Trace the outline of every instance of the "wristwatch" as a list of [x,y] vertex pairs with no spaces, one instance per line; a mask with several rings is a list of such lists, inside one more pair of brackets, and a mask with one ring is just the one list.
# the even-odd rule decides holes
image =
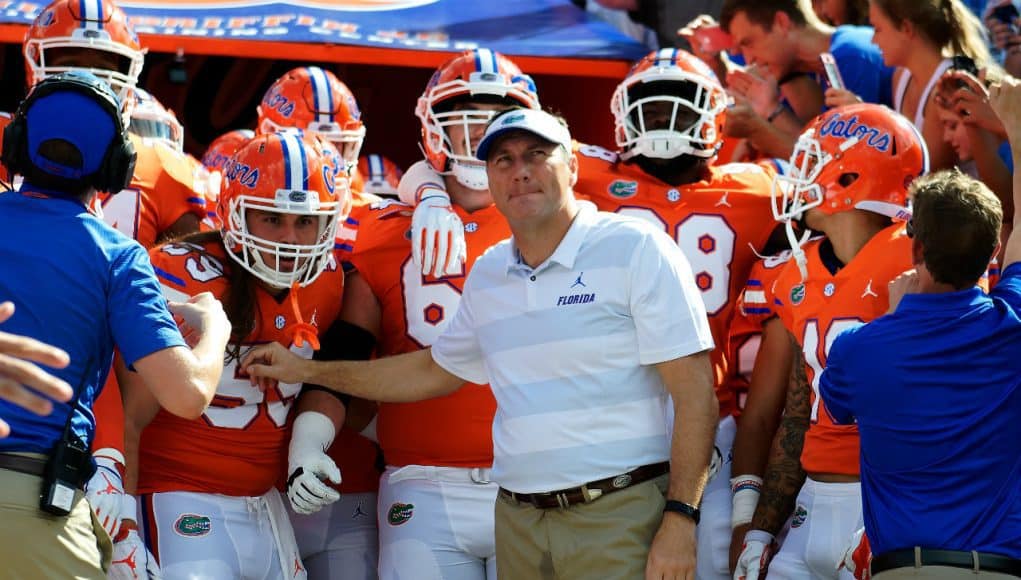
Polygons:
[[676,500],[671,500],[667,499],[664,508],[664,513],[669,512],[673,512],[681,514],[691,519],[697,525],[700,520],[700,509],[689,504]]

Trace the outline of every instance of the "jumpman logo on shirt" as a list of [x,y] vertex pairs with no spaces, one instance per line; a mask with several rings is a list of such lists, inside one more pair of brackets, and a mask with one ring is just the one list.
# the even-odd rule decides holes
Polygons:
[[868,296],[877,297],[879,296],[872,290],[872,279],[869,279],[866,287],[861,297],[864,298]]
[[714,207],[726,206],[727,207],[732,207],[728,200],[729,192],[724,192],[722,196],[716,203]]
[[587,286],[582,280],[584,273],[585,272],[581,272],[570,288],[574,288],[578,286],[584,287],[588,287]]
[[352,519],[359,517],[359,516],[368,517],[367,513],[363,511],[361,503],[359,503],[354,511],[352,515]]

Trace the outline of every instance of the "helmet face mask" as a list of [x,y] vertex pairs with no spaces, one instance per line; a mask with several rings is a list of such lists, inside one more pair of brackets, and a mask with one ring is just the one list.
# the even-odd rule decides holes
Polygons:
[[[342,208],[348,196],[346,189],[338,192],[338,175],[344,170],[338,166],[339,156],[327,153],[315,139],[293,131],[259,136],[241,147],[235,155],[224,164],[224,186],[219,201],[219,213],[223,221],[222,236],[228,252],[235,261],[263,282],[275,289],[310,285],[333,261],[334,240]],[[303,230],[310,239],[297,241],[273,239],[259,233],[267,230],[255,222],[268,214],[283,223],[292,223],[295,230]],[[310,225],[300,218],[315,219],[314,234],[308,234]]]
[[183,127],[174,114],[145,90],[136,87],[134,94],[136,101],[135,105],[131,112],[131,120],[130,131],[141,137],[165,143],[166,145],[179,152],[183,152],[184,131]]
[[526,75],[509,59],[488,49],[477,49],[463,53],[441,66],[434,74],[416,107],[416,114],[422,122],[422,146],[428,160],[436,171],[445,175],[453,175],[462,186],[477,190],[489,189],[484,164],[476,158],[473,141],[479,141],[488,122],[499,112],[515,105],[538,110],[539,102],[532,79]]
[[654,159],[673,159],[685,154],[704,159],[714,158],[722,142],[722,129],[727,103],[727,97],[712,71],[690,54],[676,49],[665,49],[649,55],[639,62],[618,86],[611,101],[611,111],[614,115],[616,144],[621,150],[621,158],[626,160],[638,156]]

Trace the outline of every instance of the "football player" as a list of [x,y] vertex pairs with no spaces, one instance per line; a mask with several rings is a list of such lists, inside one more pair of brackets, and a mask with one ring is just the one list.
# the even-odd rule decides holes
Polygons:
[[208,178],[208,187],[206,193],[206,217],[202,223],[202,229],[207,230],[219,229],[222,225],[216,212],[222,179],[223,166],[244,144],[255,136],[254,131],[247,129],[239,129],[226,132],[210,142],[200,161],[206,170]]
[[264,133],[284,129],[298,129],[318,134],[330,141],[339,151],[344,159],[352,196],[352,206],[338,229],[336,245],[341,263],[346,263],[348,255],[353,248],[361,216],[367,206],[379,198],[365,193],[362,178],[358,172],[358,158],[366,132],[358,105],[351,90],[331,72],[315,66],[293,68],[275,81],[267,91],[257,109],[258,119],[257,132]]
[[[342,409],[337,402],[328,399],[317,405],[313,400],[301,401],[298,408],[317,407],[316,422],[312,414],[296,424],[287,476],[291,513],[299,548],[311,578],[333,578],[341,572],[348,578],[369,578],[375,573],[378,545],[375,510],[379,476],[376,445],[358,433],[365,422],[354,425],[355,413],[346,428],[331,432],[327,427],[340,412],[347,416],[347,408]],[[274,82],[266,92],[258,108],[257,134],[281,130],[298,130],[321,137],[334,150],[344,169],[351,192],[348,205],[342,209],[335,242],[338,262],[346,268],[361,217],[367,205],[380,199],[363,192],[362,180],[357,173],[357,162],[366,131],[358,105],[350,89],[331,72],[316,65],[291,69]],[[341,350],[336,356],[343,358],[368,358],[372,350],[360,350],[345,336],[331,338]],[[316,489],[317,498],[340,499],[326,509],[312,509],[309,498],[303,496],[311,488]],[[329,449],[329,462],[316,454],[316,440]],[[357,401],[350,406],[362,409],[365,402]],[[313,465],[315,458],[323,463]]]
[[183,298],[207,290],[223,300],[234,330],[225,354],[225,370],[213,402],[202,416],[189,420],[173,417],[137,395],[136,380],[121,367],[128,420],[127,450],[138,449],[138,462],[129,457],[129,468],[137,467],[137,491],[141,496],[146,540],[167,578],[302,578],[306,577],[286,510],[276,486],[284,470],[294,402],[303,385],[283,384],[263,392],[237,371],[237,362],[251,345],[275,340],[304,356],[333,357],[329,349],[319,350],[320,340],[328,336],[339,312],[344,278],[333,257],[333,234],[348,192],[336,179],[344,173],[336,158],[313,137],[293,132],[262,135],[248,142],[225,165],[219,215],[223,217],[223,230],[195,234],[152,250],[151,258],[167,296]]
[[[883,315],[888,309],[888,282],[911,267],[910,239],[906,236],[903,221],[910,216],[906,191],[912,180],[928,171],[928,156],[924,141],[909,120],[885,107],[868,103],[835,108],[814,119],[800,136],[791,159],[791,175],[777,178],[774,213],[786,225],[794,258],[787,262],[769,291],[760,296],[757,307],[763,319],[776,315],[788,332],[788,348],[763,364],[781,365],[790,360],[792,377],[787,385],[784,413],[773,443],[758,504],[736,566],[735,579],[756,579],[768,564],[771,578],[850,578],[850,572],[837,570],[852,536],[862,525],[857,429],[853,426],[834,425],[818,392],[818,379],[825,365],[829,345],[842,330]],[[793,233],[793,222],[800,220],[827,237],[801,243]],[[790,516],[790,530],[776,557],[769,561],[774,537]]]

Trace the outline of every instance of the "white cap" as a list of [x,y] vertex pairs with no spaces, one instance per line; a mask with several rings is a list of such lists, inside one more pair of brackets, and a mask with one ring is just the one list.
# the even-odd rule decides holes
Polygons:
[[487,161],[489,149],[500,136],[510,131],[518,130],[527,131],[553,143],[564,146],[567,151],[571,151],[572,141],[569,130],[555,117],[550,114],[540,110],[530,109],[516,109],[507,112],[495,118],[488,126],[484,135],[477,148],[476,155],[480,160]]

